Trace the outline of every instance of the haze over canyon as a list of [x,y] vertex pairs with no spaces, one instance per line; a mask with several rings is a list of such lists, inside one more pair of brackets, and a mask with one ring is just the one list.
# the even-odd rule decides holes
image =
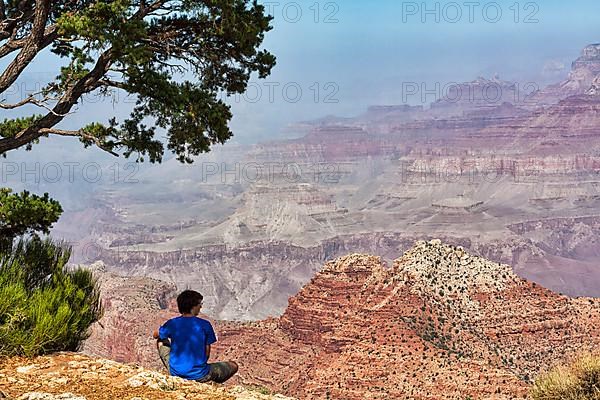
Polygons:
[[[175,159],[132,175],[132,182],[122,182],[99,187],[95,201],[78,212],[66,212],[55,231],[76,242],[75,255],[78,262],[104,261],[108,271],[126,275],[150,277],[173,284],[180,289],[193,286],[205,294],[207,310],[213,318],[233,320],[254,320],[283,314],[288,298],[298,292],[328,260],[353,252],[364,252],[392,260],[419,240],[437,238],[461,246],[490,260],[509,264],[517,274],[558,292],[574,296],[599,296],[600,274],[596,267],[600,254],[597,243],[600,218],[598,134],[600,102],[600,45],[590,45],[581,52],[567,80],[531,93],[524,92],[521,85],[496,78],[481,78],[448,88],[446,95],[425,108],[420,106],[374,106],[355,118],[328,117],[295,125],[301,138],[249,146],[228,146],[201,157],[191,166],[180,166]],[[67,232],[76,220],[79,232]]]

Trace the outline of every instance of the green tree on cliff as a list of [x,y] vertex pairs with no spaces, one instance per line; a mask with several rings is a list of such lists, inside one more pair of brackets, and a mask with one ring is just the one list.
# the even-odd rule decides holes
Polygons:
[[[192,162],[194,156],[210,150],[211,145],[224,142],[233,135],[228,126],[231,116],[230,107],[217,96],[222,94],[231,95],[244,92],[252,73],[264,79],[275,64],[274,56],[260,48],[272,19],[255,0],[116,0],[102,1],[80,0],[0,0],[0,59],[5,67],[0,72],[0,109],[26,111],[34,107],[41,111],[24,117],[6,118],[0,123],[0,154],[19,148],[29,149],[43,136],[69,136],[79,138],[86,147],[94,145],[114,155],[130,156],[135,153],[139,162],[146,156],[151,162],[161,162],[166,146],[182,162]],[[12,194],[9,189],[0,189],[0,239],[5,246],[17,236],[38,231],[46,233],[62,211],[59,204],[45,195],[41,197],[26,193]],[[109,117],[105,123],[97,121],[75,130],[60,129],[57,125],[68,120],[76,104],[87,94],[108,95],[113,88],[135,96],[136,102],[128,118],[121,121]],[[53,53],[64,61],[54,80],[47,82],[40,92],[11,103],[3,97],[30,64],[40,60],[42,53],[44,58]],[[157,127],[165,131],[164,140],[158,139]]]
[[[40,137],[52,135],[77,137],[87,146],[94,145],[112,154],[137,155],[138,159],[146,157],[152,162],[161,162],[165,145],[183,162],[192,162],[192,157],[208,151],[212,144],[223,143],[232,136],[228,124],[232,116],[228,105],[219,98],[220,94],[231,95],[244,92],[252,73],[257,73],[260,78],[268,76],[275,63],[275,57],[261,48],[265,33],[269,31],[271,18],[255,0],[113,0],[107,1],[75,0],[1,0],[0,5],[0,59],[8,64],[0,74],[0,108],[13,110],[34,106],[41,111],[25,117],[4,120],[0,125],[0,154],[23,147],[30,148]],[[137,100],[128,118],[118,122],[114,117],[92,123],[74,130],[60,129],[57,125],[68,119],[75,105],[87,94],[107,95],[116,88],[134,96]],[[40,92],[11,103],[2,100],[2,95],[43,52],[47,58],[50,52],[65,60],[54,80],[46,83]],[[166,132],[165,142],[158,138],[157,127]]]
[[7,188],[0,188],[0,249],[10,249],[15,238],[26,234],[35,236],[38,232],[47,234],[52,225],[57,221],[63,210],[57,200],[50,199],[47,193],[42,196],[33,195],[26,191],[18,194],[13,194],[11,190]]
[[90,325],[100,318],[102,313],[98,285],[96,279],[88,269],[68,269],[67,265],[70,255],[70,248],[62,244],[34,237],[20,240],[9,250],[0,250],[0,356],[22,355],[31,356],[58,351],[75,351],[88,335]]
[[48,197],[32,195],[26,191],[15,195],[8,189],[0,189],[0,356],[13,355],[36,355],[54,351],[77,350],[82,340],[87,337],[90,325],[101,317],[101,305],[97,281],[90,271],[81,268],[71,269],[66,268],[72,251],[66,244],[53,242],[50,238],[42,239],[39,234],[47,234],[53,223],[57,221],[62,211],[58,202]]

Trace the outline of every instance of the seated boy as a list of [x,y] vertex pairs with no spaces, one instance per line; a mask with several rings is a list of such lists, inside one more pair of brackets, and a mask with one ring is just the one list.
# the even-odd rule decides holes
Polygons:
[[239,366],[234,362],[228,362],[208,363],[212,344],[217,341],[211,322],[197,317],[201,308],[203,297],[200,293],[190,290],[186,290],[177,297],[178,308],[181,315],[166,322],[154,335],[157,340],[157,346],[161,360],[171,375],[201,382],[213,381],[219,383],[225,382],[237,372]]

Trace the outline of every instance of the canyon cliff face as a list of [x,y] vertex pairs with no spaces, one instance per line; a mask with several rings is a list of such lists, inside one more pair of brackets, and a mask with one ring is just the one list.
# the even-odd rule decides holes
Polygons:
[[349,255],[330,262],[292,299],[281,318],[243,325],[229,323],[222,327],[216,357],[235,358],[241,365],[240,376],[244,382],[260,384],[303,399],[466,399],[506,399],[525,398],[529,381],[541,371],[578,352],[597,348],[599,337],[597,331],[599,302],[591,299],[569,299],[516,276],[508,265],[497,264],[469,254],[461,247],[446,245],[437,240],[419,243],[388,267],[379,257],[357,254]]
[[[430,107],[402,105],[374,106],[355,118],[326,117],[298,125],[303,137],[251,146],[234,146],[217,150],[187,167],[170,160],[158,169],[150,168],[135,176],[137,183],[117,184],[104,191],[93,213],[96,223],[87,237],[76,246],[75,256],[79,262],[104,261],[108,270],[122,275],[147,277],[171,283],[179,289],[192,287],[205,294],[207,308],[214,319],[255,320],[283,314],[288,299],[313,277],[326,261],[353,252],[377,255],[389,262],[419,239],[439,238],[497,262],[508,263],[519,276],[570,296],[600,296],[599,255],[592,248],[598,237],[594,221],[600,217],[600,103],[598,77],[600,70],[599,45],[586,46],[565,82],[526,96],[518,85],[497,78],[481,78],[459,85]],[[499,98],[486,96],[488,87],[500,92]]]

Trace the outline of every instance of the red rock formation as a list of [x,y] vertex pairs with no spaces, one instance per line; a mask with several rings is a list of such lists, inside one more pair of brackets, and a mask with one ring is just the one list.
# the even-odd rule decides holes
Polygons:
[[[389,267],[379,257],[355,254],[329,262],[289,303],[283,317],[250,323],[216,322],[218,340],[212,360],[235,359],[241,366],[236,382],[268,387],[272,390],[303,399],[463,399],[469,396],[479,399],[507,399],[524,398],[531,378],[565,358],[578,352],[597,348],[600,337],[595,328],[600,320],[600,301],[590,299],[570,299],[517,277],[508,265],[494,263],[469,254],[461,247],[445,245],[438,240],[418,243]],[[106,314],[84,347],[87,352],[124,361],[135,361],[148,366],[160,367],[150,332],[175,313],[166,309],[172,287],[150,280],[121,278],[108,274],[103,279]],[[514,229],[529,229],[527,224]]]
[[567,355],[596,346],[599,336],[594,328],[599,318],[597,300],[571,300],[515,276],[509,266],[493,263],[467,253],[459,247],[443,245],[438,241],[419,243],[389,268],[377,257],[354,254],[329,263],[291,300],[282,318],[242,326],[229,324],[222,327],[217,357],[235,358],[241,364],[240,377],[245,383],[256,383],[304,399],[463,399],[468,396],[479,399],[503,399],[524,398],[528,380]]

